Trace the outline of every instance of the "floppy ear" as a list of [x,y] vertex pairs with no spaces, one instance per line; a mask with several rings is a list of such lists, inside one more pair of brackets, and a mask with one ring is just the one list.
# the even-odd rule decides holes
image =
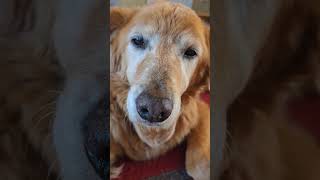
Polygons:
[[207,64],[205,68],[206,68],[207,74],[205,74],[205,78],[204,76],[206,82],[205,83],[207,87],[206,86],[206,90],[210,91],[210,71],[211,55],[211,48],[210,44],[211,40],[210,33],[210,25],[206,25],[205,32],[205,36],[207,48],[207,52],[208,54],[206,60],[205,60]]
[[119,57],[119,52],[116,52],[120,49],[118,48],[114,48],[120,43],[116,43],[114,39],[118,36],[119,32],[125,25],[129,23],[132,18],[133,18],[137,11],[137,9],[131,8],[112,7],[110,10],[110,19],[109,23],[110,37],[110,72],[117,71],[118,71],[122,68],[122,64]]
[[137,10],[138,9],[132,8],[128,8],[112,7],[110,10],[110,24],[109,28],[111,37],[110,40],[112,40],[112,39],[119,29],[126,25],[135,14]]
[[198,82],[199,89],[200,87],[202,91],[210,91],[210,26],[206,24],[205,25],[204,31],[204,35],[206,46],[206,53],[204,57],[200,66],[201,66],[199,71],[199,84]]
[[204,31],[205,45],[206,47],[205,52],[203,56],[200,60],[198,65],[191,80],[191,87],[189,88],[189,92],[193,93],[209,91],[210,89],[210,28],[209,26],[205,26]]

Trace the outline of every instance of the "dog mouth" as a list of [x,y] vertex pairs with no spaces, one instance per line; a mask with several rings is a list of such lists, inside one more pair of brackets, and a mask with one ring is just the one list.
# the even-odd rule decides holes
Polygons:
[[85,121],[84,126],[84,141],[85,139],[84,145],[86,150],[86,154],[91,164],[94,168],[97,174],[103,179],[109,179],[109,156],[110,152],[109,147],[109,143],[110,139],[109,134],[109,107],[107,103],[107,96],[103,97],[92,109],[89,113]]
[[133,124],[134,127],[136,132],[140,139],[150,147],[152,148],[156,148],[164,144],[171,139],[175,131],[176,122],[175,124],[175,122],[171,125],[167,127],[151,125],[151,126],[141,122],[138,122]]

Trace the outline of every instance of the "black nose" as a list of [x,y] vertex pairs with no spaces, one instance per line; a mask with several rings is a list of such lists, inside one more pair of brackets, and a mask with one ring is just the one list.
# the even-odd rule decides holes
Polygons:
[[144,92],[143,92],[137,97],[136,102],[136,107],[140,117],[150,122],[161,122],[167,119],[170,115],[172,111],[173,107],[173,101],[168,98],[162,98],[153,96],[148,93]]

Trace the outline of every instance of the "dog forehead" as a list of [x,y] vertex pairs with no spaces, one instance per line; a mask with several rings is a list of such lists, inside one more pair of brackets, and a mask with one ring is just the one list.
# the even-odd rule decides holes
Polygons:
[[137,13],[133,19],[132,25],[140,27],[139,29],[143,29],[151,34],[156,33],[162,35],[169,36],[167,35],[175,36],[179,36],[183,32],[196,36],[199,34],[199,30],[203,30],[203,25],[201,20],[193,10],[180,4],[166,2],[164,3],[157,3],[153,5],[147,6],[143,8]]

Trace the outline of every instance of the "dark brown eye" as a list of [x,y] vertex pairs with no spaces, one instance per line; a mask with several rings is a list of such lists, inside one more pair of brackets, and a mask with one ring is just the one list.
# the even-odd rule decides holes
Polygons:
[[143,37],[137,36],[139,37],[135,37],[131,39],[132,44],[137,48],[141,49],[145,49],[146,47],[146,43]]
[[184,57],[189,58],[187,59],[191,59],[197,56],[197,52],[193,49],[192,48],[188,48],[184,53]]

